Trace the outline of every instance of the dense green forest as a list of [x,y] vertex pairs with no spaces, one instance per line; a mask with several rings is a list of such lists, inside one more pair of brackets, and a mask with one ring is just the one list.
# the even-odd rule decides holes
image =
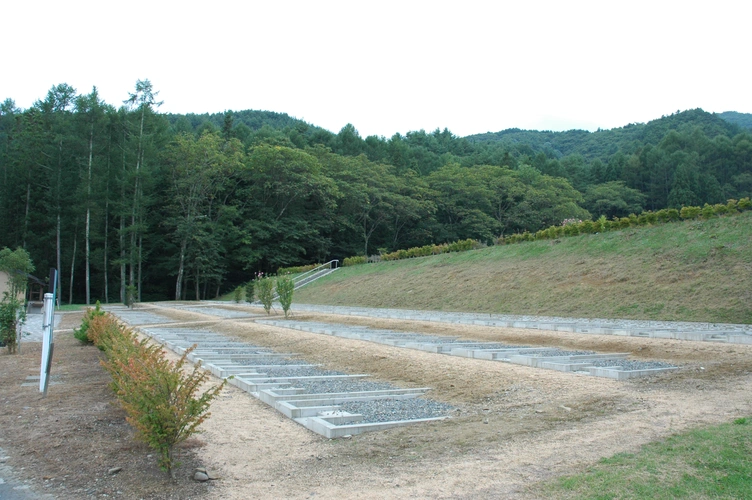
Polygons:
[[610,130],[554,132],[511,130],[460,138],[445,129],[363,138],[350,123],[336,134],[281,113],[252,110],[199,115],[161,114],[157,91],[148,81],[138,81],[132,94],[116,107],[102,101],[96,90],[83,94],[65,84],[56,85],[29,109],[19,109],[9,97],[0,106],[0,247],[27,248],[41,274],[50,266],[61,269],[61,295],[66,302],[121,301],[130,285],[140,300],[211,297],[249,279],[257,271],[274,272],[276,268],[469,238],[490,242],[500,235],[539,230],[567,219],[624,216],[646,210],[713,203],[752,195],[752,135],[741,114],[710,114],[698,109],[673,114],[650,122]]

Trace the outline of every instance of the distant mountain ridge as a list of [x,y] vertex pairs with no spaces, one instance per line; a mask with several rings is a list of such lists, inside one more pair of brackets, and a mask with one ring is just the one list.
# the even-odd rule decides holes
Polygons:
[[748,130],[752,130],[752,113],[741,113],[733,111],[727,111],[722,113],[718,113],[717,116],[719,116],[723,119],[729,122],[737,125],[743,128]]
[[559,158],[572,154],[580,154],[587,159],[599,158],[604,161],[619,150],[625,153],[632,153],[642,144],[657,145],[669,130],[683,132],[698,127],[711,139],[719,135],[733,136],[742,131],[743,117],[752,119],[752,115],[730,112],[719,114],[708,113],[699,108],[662,117],[643,124],[630,124],[617,128],[592,132],[581,130],[572,130],[559,132],[545,131],[532,131],[513,128],[493,133],[475,134],[464,138],[473,144],[497,142],[510,147],[521,144],[528,144],[533,155],[542,152],[548,156]]

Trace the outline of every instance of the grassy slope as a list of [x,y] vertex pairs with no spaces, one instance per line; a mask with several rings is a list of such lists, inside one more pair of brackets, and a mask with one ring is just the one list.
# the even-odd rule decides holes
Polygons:
[[548,241],[539,241],[454,254],[349,267],[343,269],[296,292],[295,302],[437,310],[616,318],[633,318],[743,323],[752,323],[752,211],[740,215],[701,221],[684,222]]

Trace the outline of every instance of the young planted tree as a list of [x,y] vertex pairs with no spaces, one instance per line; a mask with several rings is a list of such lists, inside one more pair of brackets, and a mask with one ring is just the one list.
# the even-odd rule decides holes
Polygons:
[[251,303],[254,301],[255,289],[255,280],[251,280],[245,284],[245,298],[246,302]]
[[274,291],[274,281],[268,277],[262,277],[260,276],[257,281],[256,290],[257,288],[257,295],[267,314],[269,314],[272,307]]
[[276,283],[276,291],[286,319],[288,317],[288,313],[291,306],[295,284],[293,279],[288,275],[284,275],[277,278]]

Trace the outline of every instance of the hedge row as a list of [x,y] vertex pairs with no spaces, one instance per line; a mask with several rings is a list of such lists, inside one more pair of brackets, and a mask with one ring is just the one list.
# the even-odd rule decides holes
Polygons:
[[87,338],[105,353],[106,359],[101,362],[112,377],[111,386],[120,404],[126,412],[128,422],[137,430],[137,438],[159,452],[159,466],[173,476],[174,467],[178,465],[175,461],[175,447],[196,432],[198,427],[209,415],[210,402],[217,396],[224,386],[225,382],[206,391],[197,397],[198,390],[209,378],[208,372],[200,369],[200,362],[193,366],[193,370],[184,370],[187,356],[196,346],[187,350],[177,362],[167,360],[161,346],[138,338],[132,330],[122,326],[109,314],[91,314],[91,309],[87,315]]
[[534,233],[525,232],[502,237],[496,240],[496,245],[520,243],[518,242],[541,240],[618,230],[634,227],[647,226],[683,220],[708,219],[715,217],[738,213],[752,208],[752,203],[748,197],[738,201],[731,199],[725,204],[683,207],[679,210],[675,209],[663,209],[655,212],[647,211],[637,215],[632,214],[627,217],[608,219],[602,217],[595,221],[582,221],[549,227]]
[[322,264],[310,264],[308,265],[296,266],[279,268],[277,271],[277,275],[280,276],[287,274],[297,274],[306,272],[316,268]]
[[[526,232],[499,237],[493,244],[498,245],[511,244],[527,241],[550,239],[624,229],[631,227],[647,226],[683,220],[705,219],[737,213],[752,209],[752,203],[748,197],[738,200],[731,199],[725,204],[682,207],[681,210],[673,209],[663,209],[655,212],[646,210],[639,215],[632,214],[627,217],[608,219],[603,216],[595,221],[580,221],[566,220],[562,225],[552,226],[534,233]],[[343,266],[350,266],[385,260],[396,260],[471,250],[483,247],[483,243],[472,239],[468,239],[447,244],[422,246],[393,252],[369,258],[365,256],[356,256],[343,259]]]

